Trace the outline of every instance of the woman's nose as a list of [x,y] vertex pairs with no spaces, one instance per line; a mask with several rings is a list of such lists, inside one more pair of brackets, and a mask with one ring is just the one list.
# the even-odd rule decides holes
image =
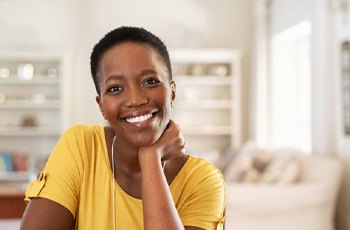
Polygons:
[[125,106],[128,107],[137,107],[142,105],[148,103],[148,98],[144,91],[138,87],[130,87],[126,96],[127,97],[126,99]]

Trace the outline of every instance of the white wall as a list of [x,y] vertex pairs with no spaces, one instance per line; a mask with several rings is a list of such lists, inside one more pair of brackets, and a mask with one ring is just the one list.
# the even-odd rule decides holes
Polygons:
[[334,35],[332,29],[332,18],[328,0],[312,0],[312,49],[311,53],[312,63],[311,69],[312,73],[312,99],[313,103],[312,108],[312,145],[315,152],[323,154],[336,154],[335,145],[336,141],[335,136],[335,112],[337,104],[335,101],[335,81],[333,73],[334,67],[334,58],[332,50],[332,44],[334,44]]
[[271,30],[272,34],[276,34],[292,26],[297,24],[302,21],[307,19],[311,19],[312,12],[311,9],[312,4],[312,0],[273,0],[271,5],[272,9],[272,19],[278,19],[276,20],[272,20],[272,26]]
[[[54,50],[72,53],[74,59],[72,83],[74,89],[72,93],[73,107],[73,113],[70,123],[99,123],[103,121],[95,104],[95,94],[89,70],[89,55],[94,44],[107,32],[111,29],[121,25],[128,25],[143,26],[161,37],[169,47],[184,47],[188,46],[205,47],[221,47],[238,48],[242,50],[244,56],[243,65],[243,97],[243,114],[248,114],[250,61],[252,30],[252,6],[253,0],[186,0],[170,1],[156,0],[146,1],[130,0],[126,1],[118,0],[107,0],[102,2],[95,0],[86,1],[82,0],[34,0],[30,1],[22,0],[1,0],[0,5],[0,50],[28,50],[43,51]],[[248,136],[248,116],[243,116],[243,139]]]
[[9,51],[16,50],[20,51],[24,50],[33,51],[52,49],[59,49],[63,47],[68,51],[74,49],[75,45],[79,40],[79,36],[71,36],[79,34],[80,23],[79,19],[83,13],[80,9],[80,5],[82,1],[67,1],[69,0],[55,1],[33,0],[32,1],[18,0],[4,0],[0,2],[1,15],[0,13],[0,27],[1,31],[0,36],[0,45],[2,52],[4,49]]

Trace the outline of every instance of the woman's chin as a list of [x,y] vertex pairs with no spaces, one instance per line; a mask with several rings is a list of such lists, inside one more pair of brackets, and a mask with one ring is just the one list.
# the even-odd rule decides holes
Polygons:
[[129,132],[128,135],[129,142],[135,144],[133,145],[141,147],[150,146],[158,141],[161,137],[166,127],[164,124],[162,127],[159,126],[144,130],[136,132]]

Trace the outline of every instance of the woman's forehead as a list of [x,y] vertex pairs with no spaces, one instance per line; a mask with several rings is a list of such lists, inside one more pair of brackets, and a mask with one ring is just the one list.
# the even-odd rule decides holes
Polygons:
[[143,71],[146,69],[168,72],[167,67],[163,59],[157,51],[152,47],[144,43],[140,43],[131,41],[124,41],[126,42],[119,43],[113,46],[106,51],[101,58],[99,65],[99,69],[101,74],[107,74],[107,72],[119,70],[120,71]]
[[119,43],[112,46],[104,52],[104,53],[101,58],[101,62],[107,59],[125,60],[125,58],[131,58],[135,60],[142,58],[150,58],[160,55],[151,46],[144,44],[135,42],[125,41],[126,42]]

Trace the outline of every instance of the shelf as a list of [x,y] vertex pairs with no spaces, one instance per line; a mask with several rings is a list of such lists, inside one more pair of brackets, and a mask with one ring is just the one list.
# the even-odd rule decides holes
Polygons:
[[28,172],[0,172],[0,182],[27,182],[31,179],[32,175],[32,173]]
[[187,85],[194,86],[192,85],[201,86],[231,86],[232,82],[231,78],[227,76],[226,77],[210,76],[194,76],[178,75],[173,77],[177,85]]
[[240,147],[240,115],[241,73],[240,69],[241,55],[239,50],[229,49],[215,49],[180,48],[169,51],[173,66],[173,78],[177,87],[177,96],[174,106],[173,117],[180,125],[181,129],[187,140],[192,151],[200,153],[209,149],[236,148]]
[[54,78],[50,78],[44,75],[34,75],[33,79],[31,80],[21,80],[16,77],[18,76],[11,76],[7,79],[0,79],[0,85],[42,85],[58,85],[59,83],[59,79],[58,77]]
[[187,48],[188,49],[173,49],[169,50],[169,52],[171,59],[173,63],[195,63],[193,62],[202,63],[207,63],[212,64],[210,63],[226,62],[230,62],[233,60],[240,58],[241,55],[239,51],[232,49],[223,49],[219,48],[215,49],[194,49],[196,48],[191,49]]
[[48,100],[42,103],[37,103],[26,100],[10,100],[2,103],[0,103],[0,110],[3,109],[59,109],[60,105],[58,100]]
[[183,98],[178,98],[176,104],[175,102],[175,107],[179,109],[203,109],[201,110],[210,109],[223,109],[228,110],[232,109],[232,102],[231,100],[219,99],[206,99],[200,100],[196,99],[194,100]]
[[[72,80],[72,58],[70,55],[61,53],[25,52],[12,52],[10,53],[1,53],[0,58],[0,136],[0,151],[10,155],[12,162],[6,162],[13,165],[12,169],[28,169],[30,172],[5,171],[12,168],[4,166],[0,172],[0,194],[21,194],[22,197],[29,182],[36,177],[34,171],[39,171],[42,167],[52,149],[62,133],[69,125],[70,113],[72,106],[72,93],[70,81]],[[22,155],[27,156],[26,161],[26,167],[17,163],[22,161],[15,156]],[[21,204],[23,204],[23,198],[20,198]],[[33,67],[27,66],[23,66],[29,64]],[[3,212],[8,212],[9,208]]]
[[25,137],[45,136],[56,136],[60,135],[60,129],[57,127],[0,127],[0,136]]
[[184,125],[186,126],[181,126],[181,129],[185,136],[186,135],[232,135],[232,127],[230,126],[213,126],[207,125],[209,126],[197,125]]
[[[21,198],[21,202],[24,204],[23,200],[25,192],[28,186],[28,182],[30,181],[22,182],[21,181],[15,182],[10,181],[8,182],[0,182],[0,200],[5,198],[7,199],[11,199],[11,200],[17,197],[19,198],[20,197]],[[0,220],[1,218],[1,211],[0,213]],[[0,202],[1,204],[1,200]]]

